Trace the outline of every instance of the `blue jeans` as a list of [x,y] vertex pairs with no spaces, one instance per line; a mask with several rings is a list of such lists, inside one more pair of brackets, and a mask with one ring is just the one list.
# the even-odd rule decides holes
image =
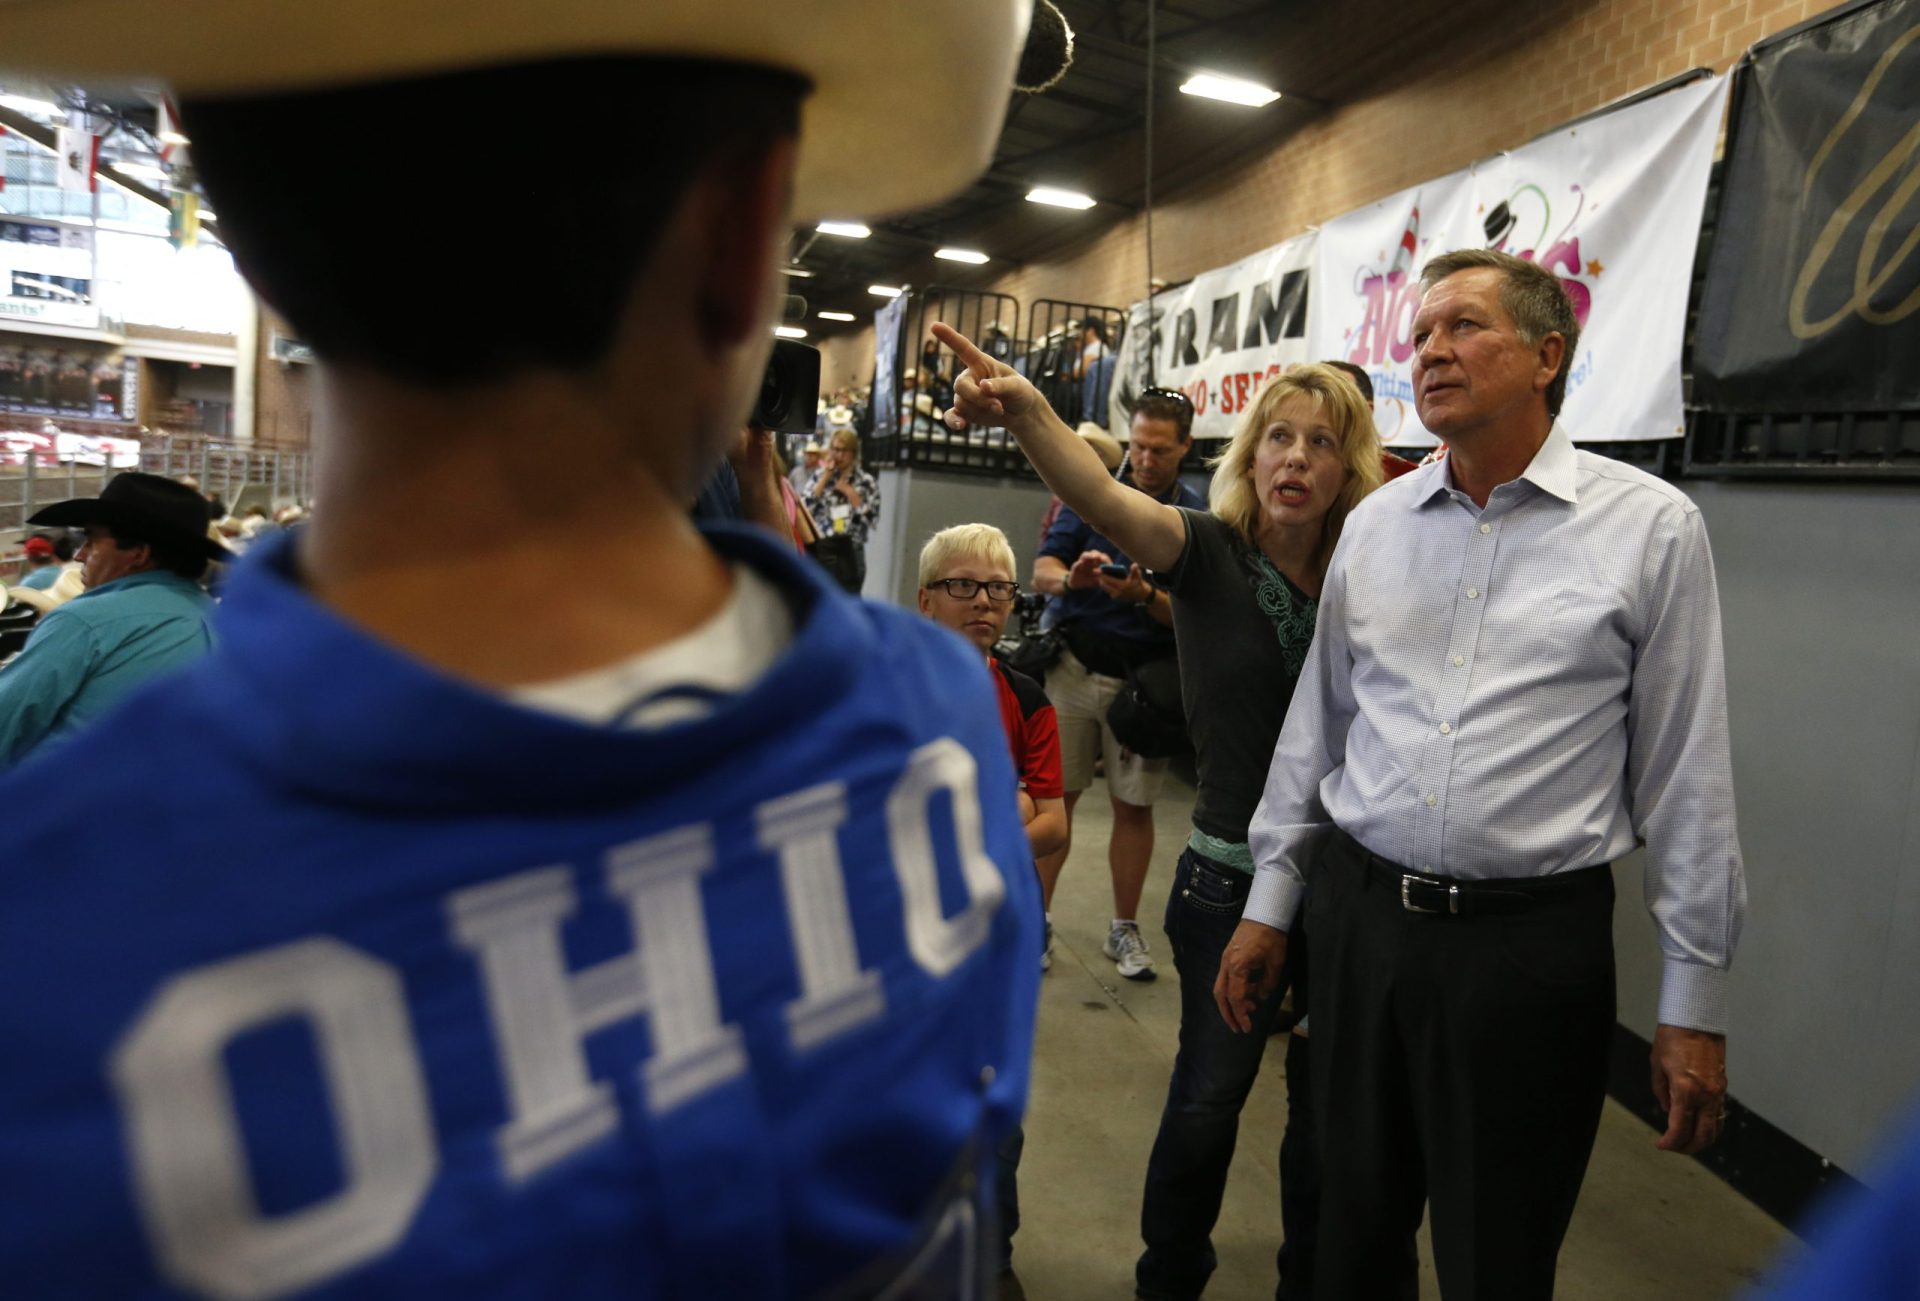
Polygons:
[[1214,1002],[1213,989],[1222,955],[1239,923],[1253,880],[1248,874],[1213,863],[1187,850],[1179,861],[1164,921],[1182,992],[1179,1045],[1163,1116],[1148,1167],[1141,1222],[1145,1250],[1136,1265],[1136,1286],[1143,1297],[1185,1298],[1198,1297],[1218,1263],[1209,1235],[1217,1220],[1237,1136],[1239,1113],[1258,1073],[1266,1046],[1279,1014],[1285,976],[1272,997],[1256,1009],[1252,1033],[1230,1031]]

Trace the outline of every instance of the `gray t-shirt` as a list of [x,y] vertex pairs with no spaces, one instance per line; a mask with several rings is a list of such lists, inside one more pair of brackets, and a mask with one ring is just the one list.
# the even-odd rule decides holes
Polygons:
[[1198,792],[1192,821],[1202,832],[1234,843],[1246,842],[1251,817],[1260,799],[1272,756],[1313,632],[1317,604],[1276,571],[1228,525],[1209,513],[1180,507],[1188,541],[1176,565],[1156,576],[1171,594],[1185,712],[1196,753]]

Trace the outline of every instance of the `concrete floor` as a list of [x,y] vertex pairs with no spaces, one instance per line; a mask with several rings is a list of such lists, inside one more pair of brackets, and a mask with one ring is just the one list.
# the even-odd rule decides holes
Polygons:
[[[1055,963],[1043,982],[1032,1096],[1021,1176],[1023,1226],[1015,1242],[1015,1267],[1032,1301],[1103,1301],[1131,1297],[1141,1186],[1174,1058],[1179,1010],[1176,978],[1161,925],[1172,865],[1187,834],[1192,790],[1171,779],[1156,812],[1157,848],[1141,911],[1142,925],[1162,974],[1152,983],[1124,982],[1100,952],[1113,909],[1106,856],[1111,813],[1101,782],[1079,804],[1073,850],[1054,899]],[[1653,1131],[1609,1100],[1579,1205],[1561,1256],[1557,1297],[1564,1301],[1710,1301],[1737,1295],[1790,1239],[1782,1227],[1695,1162],[1655,1151]],[[1279,1230],[1277,1154],[1286,1116],[1282,1042],[1276,1038],[1243,1115],[1235,1161],[1214,1242],[1220,1262],[1207,1296],[1224,1299],[1272,1297]],[[1440,1298],[1423,1232],[1422,1301]]]

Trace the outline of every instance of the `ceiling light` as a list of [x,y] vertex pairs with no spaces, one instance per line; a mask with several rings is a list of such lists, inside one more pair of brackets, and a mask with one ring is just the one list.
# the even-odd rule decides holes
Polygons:
[[833,321],[850,322],[857,319],[854,314],[845,312],[824,310],[817,313],[820,319]]
[[869,237],[871,233],[870,228],[860,223],[828,221],[819,223],[816,229],[818,233],[849,238],[862,239]]
[[112,164],[115,171],[127,176],[164,181],[168,179],[168,173],[161,167],[147,164],[127,162],[117,162]]
[[897,298],[902,292],[901,288],[875,284],[868,286],[868,292],[875,296],[886,298]]
[[1281,98],[1281,93],[1249,81],[1202,73],[1193,76],[1178,88],[1184,93],[1252,107],[1263,106]]
[[164,143],[177,146],[190,144],[189,137],[174,131],[161,131],[157,137]]
[[779,325],[774,328],[775,335],[783,338],[798,339],[807,337],[807,331],[803,328],[785,325]]
[[990,260],[987,255],[979,251],[955,248],[941,248],[936,251],[935,257],[940,259],[973,264],[984,264]]
[[20,95],[8,94],[0,96],[0,106],[25,114],[47,117],[64,117],[64,112],[51,102]]
[[781,268],[782,274],[797,278],[813,278],[816,273],[810,270],[798,267],[789,266]]
[[1081,210],[1095,206],[1096,201],[1090,196],[1081,193],[1045,187],[1039,187],[1030,191],[1026,197],[1028,201],[1046,205]]

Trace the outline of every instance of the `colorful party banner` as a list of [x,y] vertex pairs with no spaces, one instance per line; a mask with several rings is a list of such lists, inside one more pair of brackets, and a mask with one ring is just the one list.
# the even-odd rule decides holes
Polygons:
[[1726,89],[1725,80],[1711,76],[1552,133],[1505,155],[1407,190],[1325,224],[1318,240],[1308,353],[1316,359],[1344,358],[1367,368],[1376,388],[1376,416],[1384,442],[1401,447],[1432,445],[1434,438],[1417,420],[1411,383],[1412,321],[1418,306],[1420,267],[1431,257],[1458,248],[1493,248],[1533,260],[1563,278],[1583,331],[1569,377],[1562,418],[1577,441],[1644,441],[1678,437],[1683,432],[1680,366],[1691,272]]

